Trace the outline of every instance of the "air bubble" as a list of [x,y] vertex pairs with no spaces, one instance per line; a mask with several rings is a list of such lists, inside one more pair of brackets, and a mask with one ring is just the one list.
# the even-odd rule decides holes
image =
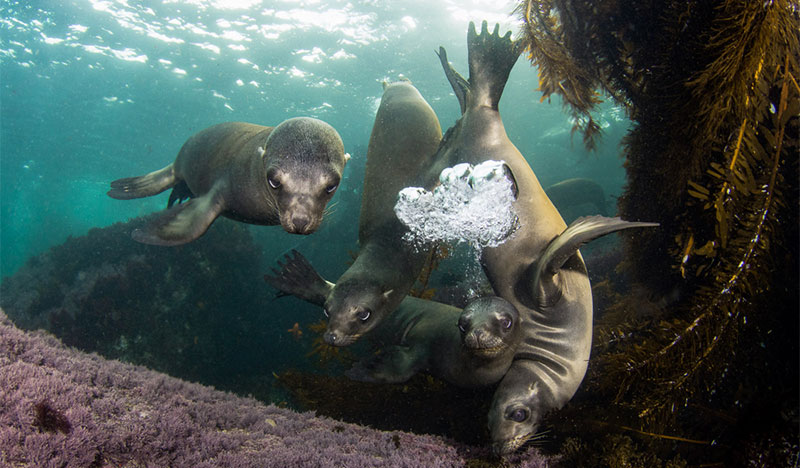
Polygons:
[[408,187],[400,191],[395,208],[396,217],[410,229],[405,237],[406,241],[417,246],[430,246],[437,242],[466,243],[478,250],[487,247],[495,247],[506,241],[518,226],[518,219],[513,207],[514,197],[512,181],[505,175],[504,162],[487,161],[474,167],[465,163],[444,169],[439,176],[440,184],[431,192],[418,187]]

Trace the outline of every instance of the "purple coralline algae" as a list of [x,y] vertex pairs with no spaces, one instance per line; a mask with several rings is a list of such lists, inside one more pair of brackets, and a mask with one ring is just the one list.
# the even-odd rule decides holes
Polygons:
[[[487,456],[486,449],[461,445],[437,436],[416,435],[398,431],[386,432],[316,416],[312,413],[299,413],[177,379],[142,367],[106,359],[67,347],[54,337],[42,331],[26,332],[16,328],[0,309],[0,467],[194,467],[449,467],[466,466],[470,460]],[[534,448],[508,461],[519,467],[546,467],[548,462]]]

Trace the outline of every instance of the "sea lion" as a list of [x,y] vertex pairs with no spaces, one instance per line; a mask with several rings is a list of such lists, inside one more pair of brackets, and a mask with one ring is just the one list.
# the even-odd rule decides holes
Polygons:
[[581,259],[578,249],[587,242],[610,233],[631,228],[659,226],[655,223],[624,221],[618,218],[607,218],[600,216],[578,218],[561,234],[550,241],[531,269],[530,289],[520,292],[520,296],[529,297],[533,306],[523,309],[526,315],[523,319],[523,339],[517,348],[513,363],[495,392],[488,416],[488,420],[494,452],[498,455],[506,455],[514,451],[535,435],[539,423],[548,411],[560,408],[571,399],[583,379],[589,359],[591,344],[592,294],[586,273],[576,273],[575,263]]
[[[508,240],[498,246],[482,249],[481,263],[496,294],[516,307],[522,319],[523,337],[517,348],[515,359],[496,391],[489,417],[494,452],[503,456],[517,449],[534,434],[541,417],[551,409],[559,408],[572,397],[584,377],[590,353],[592,326],[592,301],[591,288],[582,257],[572,242],[549,257],[545,256],[545,248],[565,230],[566,224],[545,193],[528,163],[506,135],[498,109],[498,104],[510,72],[522,49],[522,44],[511,40],[511,32],[500,38],[498,25],[490,35],[485,20],[479,35],[471,22],[468,33],[469,80],[464,79],[448,63],[445,49],[440,47],[439,56],[446,75],[460,103],[463,117],[446,133],[432,169],[435,173],[462,161],[476,164],[489,159],[503,161],[509,166],[517,187],[517,199],[513,206],[519,218],[519,228]],[[635,226],[614,222],[609,225],[622,228]],[[563,255],[572,248],[570,255]]]
[[222,123],[203,130],[189,138],[182,147],[175,161],[164,168],[139,177],[125,178],[113,181],[107,195],[117,199],[130,199],[151,196],[173,187],[167,208],[142,228],[134,231],[131,237],[142,243],[169,246],[184,244],[202,236],[219,215],[246,223],[264,225],[280,225],[289,233],[310,234],[319,227],[325,207],[338,187],[347,158],[341,138],[333,127],[317,119],[300,117],[286,120],[274,128],[240,122]]
[[605,193],[600,185],[590,179],[584,178],[572,178],[561,181],[546,188],[545,192],[551,201],[559,211],[563,212],[568,209],[580,205],[592,205],[596,211],[596,214],[607,216]]
[[[385,343],[381,348],[381,353],[356,363],[346,374],[351,379],[369,382],[402,383],[420,371],[426,371],[439,378],[462,387],[476,387],[494,384],[502,378],[511,364],[516,346],[521,336],[518,311],[504,299],[494,296],[481,297],[470,301],[464,309],[407,295],[397,307],[369,336]],[[322,305],[334,285],[322,278],[299,252],[293,250],[285,258],[279,269],[272,269],[273,276],[265,275],[265,280],[284,294],[291,294],[314,304]]]
[[384,91],[369,141],[359,226],[359,253],[353,264],[346,270],[326,296],[323,309],[328,317],[328,327],[323,337],[326,343],[335,346],[347,346],[373,328],[403,300],[421,271],[428,254],[424,249],[416,249],[401,240],[407,230],[397,218],[393,209],[399,190],[410,185],[430,187],[437,178],[425,176],[423,168],[428,166],[441,140],[441,127],[433,110],[413,85],[408,82],[384,84]]

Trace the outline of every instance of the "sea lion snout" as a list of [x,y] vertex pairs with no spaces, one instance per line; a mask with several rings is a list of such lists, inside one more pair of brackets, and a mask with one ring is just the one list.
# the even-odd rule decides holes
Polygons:
[[285,231],[292,234],[298,234],[307,235],[312,233],[317,229],[320,224],[320,218],[314,219],[310,214],[303,212],[298,213],[289,213],[284,216],[281,216],[281,224]]
[[323,339],[325,343],[331,346],[338,347],[344,347],[349,345],[356,341],[360,336],[360,334],[347,335],[337,331],[328,329],[323,335]]
[[331,331],[326,331],[323,336],[323,340],[328,344],[332,346],[336,346],[338,338],[337,334]]
[[305,234],[310,232],[309,228],[311,223],[309,217],[303,214],[299,214],[292,217],[291,223],[294,229],[294,233]]
[[316,231],[320,225],[322,217],[321,214],[317,216],[306,210],[288,210],[280,214],[280,222],[283,228],[287,233],[294,234],[308,235]]
[[286,232],[294,234],[310,234],[316,231],[321,224],[327,203],[332,197],[338,185],[338,177],[330,176],[325,178],[302,180],[286,177],[278,189],[272,189],[278,205],[280,223]]

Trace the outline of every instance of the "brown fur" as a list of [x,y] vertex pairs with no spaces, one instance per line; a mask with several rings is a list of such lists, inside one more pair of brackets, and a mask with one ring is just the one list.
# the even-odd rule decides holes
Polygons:
[[[127,199],[151,196],[173,187],[168,208],[140,230],[134,231],[133,238],[141,242],[160,245],[179,245],[193,240],[202,235],[219,215],[252,224],[269,225],[280,224],[289,233],[310,234],[319,227],[325,207],[339,183],[346,160],[342,142],[337,132],[325,122],[309,118],[288,119],[275,128],[240,122],[218,124],[193,135],[183,145],[174,163],[144,176],[115,180],[108,195],[114,198]],[[172,207],[173,201],[191,198],[186,202]]]
[[359,241],[361,248],[355,262],[339,279],[325,300],[325,309],[329,317],[328,328],[324,336],[327,343],[338,346],[348,345],[373,328],[403,300],[421,271],[427,252],[418,252],[401,240],[405,230],[393,211],[399,190],[408,186],[431,187],[435,178],[426,177],[422,169],[429,165],[441,139],[441,128],[434,112],[417,90],[409,82],[387,84],[376,116],[368,148],[366,170],[359,223]]

